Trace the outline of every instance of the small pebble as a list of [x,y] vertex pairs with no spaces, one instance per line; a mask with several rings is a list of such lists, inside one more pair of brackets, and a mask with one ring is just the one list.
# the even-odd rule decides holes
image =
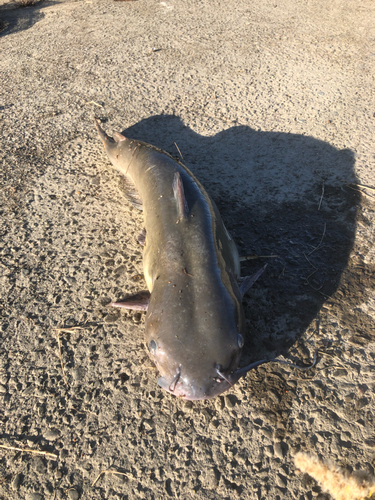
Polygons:
[[276,458],[277,457],[281,459],[283,459],[286,453],[286,449],[287,447],[286,443],[282,442],[276,442],[274,448]]
[[55,489],[55,494],[56,500],[64,500],[62,499],[66,498],[64,494],[64,491],[61,489],[57,489],[56,491]]
[[348,373],[346,369],[343,369],[339,368],[341,369],[336,369],[333,373],[333,377],[342,377],[347,375]]
[[203,473],[200,479],[205,487],[211,490],[216,488],[218,486],[220,477],[219,473],[213,468],[205,468]]
[[142,318],[142,314],[140,313],[136,313],[135,315],[134,313],[133,320],[135,323],[139,323],[140,322]]
[[112,323],[117,321],[119,317],[119,313],[112,313],[114,314],[109,314],[104,318],[104,322],[107,323]]
[[72,371],[72,375],[75,381],[79,381],[83,379],[84,377],[85,372],[83,368],[84,367],[77,367],[79,368],[74,368]]
[[22,481],[23,476],[21,475],[23,474],[20,473],[16,474],[12,481],[11,485],[13,490],[18,490]]
[[262,434],[270,440],[272,440],[273,436],[273,432],[270,430],[266,428],[261,428],[263,429],[260,429],[261,434]]
[[215,397],[214,403],[216,410],[219,411],[223,410],[225,406],[224,397],[217,397],[216,399]]
[[70,500],[78,500],[79,498],[79,493],[74,489],[69,489],[68,492],[68,496]]
[[186,401],[186,403],[184,405],[185,410],[190,411],[192,410],[194,406],[192,401]]
[[46,440],[51,441],[53,441],[59,438],[60,436],[60,432],[56,429],[48,429],[44,432],[43,436]]
[[268,393],[269,396],[272,401],[277,404],[278,403],[280,402],[280,397],[275,391],[269,390]]
[[84,402],[86,403],[90,402],[92,398],[92,394],[91,392],[87,392],[86,394],[85,392],[84,398]]
[[287,481],[286,477],[280,474],[279,473],[276,477],[276,485],[280,487],[281,488],[285,488],[287,485]]
[[274,447],[272,446],[265,446],[264,448],[264,452],[266,456],[271,457],[274,455]]
[[234,408],[235,404],[235,401],[233,396],[227,395],[224,398],[225,402],[225,406],[230,409]]
[[356,409],[359,410],[368,405],[369,404],[369,400],[366,398],[360,398],[356,403]]
[[[64,326],[68,328],[74,327],[76,324],[76,320],[73,318],[67,318],[69,319],[65,320],[65,324]],[[76,281],[75,278],[73,278],[74,282]]]
[[32,465],[33,463],[33,469],[38,473],[44,475],[46,474],[47,469],[45,461],[41,458],[42,457],[37,456],[33,459]]
[[33,492],[35,493],[30,493],[26,495],[25,500],[43,500],[43,496],[39,493]]
[[43,416],[46,412],[46,407],[42,404],[38,409],[38,414],[39,416]]

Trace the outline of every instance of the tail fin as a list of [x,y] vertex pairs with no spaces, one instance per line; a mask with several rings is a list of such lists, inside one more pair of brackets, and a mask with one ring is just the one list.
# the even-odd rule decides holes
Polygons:
[[115,142],[114,139],[107,135],[105,131],[101,128],[100,122],[98,118],[94,118],[95,122],[95,125],[101,139],[104,145],[107,143],[113,143]]

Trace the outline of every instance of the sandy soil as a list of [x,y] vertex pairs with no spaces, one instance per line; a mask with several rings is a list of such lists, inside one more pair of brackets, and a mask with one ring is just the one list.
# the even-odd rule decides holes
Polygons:
[[[295,469],[292,455],[301,450],[329,459],[350,471],[364,469],[373,474],[375,465],[375,341],[374,256],[375,192],[357,185],[375,185],[374,138],[374,3],[369,0],[266,0],[262,1],[182,0],[118,2],[107,0],[72,0],[43,2],[33,7],[16,9],[14,4],[0,0],[0,125],[1,129],[0,238],[0,445],[48,452],[58,457],[0,449],[0,499],[130,499],[134,498],[265,499],[329,499],[315,482]],[[120,177],[112,171],[93,127],[93,114],[105,120],[108,133],[118,130],[177,154],[176,142],[186,162],[215,200],[242,254],[277,255],[244,301],[249,332],[242,362],[280,355],[307,365],[318,348],[318,365],[305,373],[274,364],[258,367],[224,396],[205,402],[183,402],[160,390],[143,341],[143,314],[108,310],[106,303],[146,287],[142,275],[142,252],[135,239],[142,227],[142,215],[126,201]],[[256,271],[266,261],[262,259],[244,264],[243,275]],[[102,470],[119,472],[104,474],[92,485]]]

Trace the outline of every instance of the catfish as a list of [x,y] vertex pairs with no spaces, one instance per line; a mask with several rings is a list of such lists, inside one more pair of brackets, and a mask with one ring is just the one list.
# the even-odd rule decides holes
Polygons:
[[126,195],[134,206],[143,211],[145,229],[139,237],[139,242],[144,246],[143,265],[148,292],[143,292],[111,305],[117,307],[146,311],[145,326],[145,338],[149,353],[159,372],[158,385],[173,395],[189,400],[210,399],[228,390],[248,371],[271,360],[260,360],[240,369],[239,365],[245,338],[245,320],[242,302],[243,296],[264,271],[266,265],[254,275],[240,280],[240,259],[235,243],[226,228],[215,204],[196,177],[178,160],[159,148],[137,140],[132,140],[117,132],[111,137],[106,134],[96,118],[96,127],[112,166],[126,178]]

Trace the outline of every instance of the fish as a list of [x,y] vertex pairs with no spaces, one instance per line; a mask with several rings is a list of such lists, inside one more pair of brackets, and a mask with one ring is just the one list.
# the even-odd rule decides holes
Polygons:
[[116,131],[111,138],[102,128],[99,120],[95,118],[95,125],[108,157],[114,168],[125,177],[127,196],[134,206],[143,211],[145,230],[140,234],[139,241],[143,246],[143,271],[148,290],[129,297],[120,302],[111,303],[112,306],[145,311],[145,338],[149,353],[159,373],[158,383],[161,388],[178,397],[187,400],[201,400],[213,398],[228,390],[250,370],[271,360],[260,360],[239,369],[239,365],[246,332],[244,311],[242,304],[243,296],[264,271],[265,266],[253,275],[240,281],[240,260],[236,245],[226,228],[215,204],[196,177],[179,159],[156,147],[141,141],[130,139]]

